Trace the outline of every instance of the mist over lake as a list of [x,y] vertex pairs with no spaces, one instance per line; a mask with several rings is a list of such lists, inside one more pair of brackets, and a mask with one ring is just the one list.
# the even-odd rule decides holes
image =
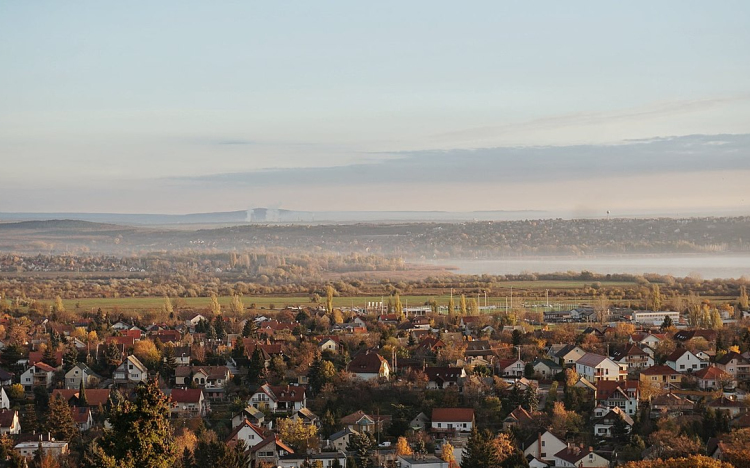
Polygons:
[[572,271],[588,271],[604,274],[615,274],[619,273],[638,274],[651,273],[681,277],[697,275],[705,279],[750,277],[750,253],[740,254],[708,255],[623,256],[577,257],[528,257],[485,260],[451,260],[450,265],[458,268],[456,272],[462,274],[492,274],[496,275],[528,273],[548,273]]

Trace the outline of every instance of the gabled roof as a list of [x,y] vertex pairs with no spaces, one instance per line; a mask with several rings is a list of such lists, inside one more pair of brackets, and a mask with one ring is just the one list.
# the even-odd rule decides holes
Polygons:
[[707,406],[713,408],[743,408],[745,405],[742,403],[728,398],[722,395],[721,397],[708,403]]
[[612,359],[618,361],[626,357],[633,356],[648,356],[648,354],[635,344],[629,344],[625,349],[621,350],[617,350],[613,352]]
[[593,420],[596,422],[603,422],[604,420],[614,416],[621,418],[624,422],[630,426],[632,426],[634,423],[633,419],[628,415],[620,408],[616,406],[608,409],[610,410],[602,416]]
[[520,361],[523,365],[523,361],[513,358],[515,359],[501,359],[497,361],[497,368],[502,369],[504,369],[511,366],[516,363]]
[[226,439],[227,443],[233,442],[237,442],[239,432],[243,429],[247,427],[254,431],[259,437],[263,438],[264,434],[263,430],[246,419],[245,419],[236,427],[235,427]]
[[702,338],[708,341],[712,341],[716,340],[717,334],[716,330],[709,330],[698,329],[694,330],[682,330],[675,333],[674,338],[679,341],[687,341],[694,338]]
[[369,351],[358,354],[349,364],[347,368],[349,372],[355,373],[376,374],[380,372],[381,366],[385,363],[387,366],[387,361],[381,356],[376,351]]
[[432,414],[431,422],[474,422],[474,410],[470,408],[434,408]]
[[607,357],[599,354],[593,353],[587,353],[581,357],[575,364],[580,364],[589,367],[595,367],[603,362],[608,359]]
[[196,404],[200,402],[202,397],[202,389],[180,389],[176,388],[171,390],[170,397],[174,403],[194,403]]
[[265,447],[270,444],[275,443],[276,448],[287,452],[293,454],[295,450],[292,449],[284,443],[274,434],[264,439],[258,444],[252,447],[250,451],[254,453],[259,451],[261,448]]
[[602,380],[596,383],[596,400],[607,400],[613,397],[619,396],[628,399],[628,390],[636,389],[636,396],[640,382],[635,380],[617,381],[608,381]]
[[361,410],[355,412],[341,418],[340,423],[346,425],[353,425],[358,423],[364,418],[368,419],[373,422],[382,421],[387,421],[391,419],[391,415],[370,415],[366,413]]
[[706,380],[715,380],[730,379],[733,377],[726,372],[714,366],[710,366],[700,370],[692,374],[699,379]]
[[511,418],[519,422],[526,421],[531,421],[533,418],[529,412],[519,405],[517,408],[510,412],[507,418]]
[[355,430],[349,428],[351,427],[347,426],[342,430],[332,434],[329,436],[329,440],[334,441],[346,436],[350,434],[357,434],[359,433]]
[[[577,466],[579,461],[589,455],[590,451],[580,448],[576,446],[567,447],[562,450],[554,455],[554,457],[564,460],[569,463],[573,465]],[[597,455],[601,457],[598,453]]]
[[147,368],[141,362],[138,358],[133,355],[129,355],[126,359],[121,366],[125,365],[125,363],[130,363],[132,364],[141,371],[141,372],[146,373],[148,372]]
[[74,406],[70,408],[71,414],[74,420],[78,424],[84,424],[88,422],[91,417],[91,411],[89,407],[80,407]]
[[424,372],[430,381],[436,381],[439,379],[444,382],[457,382],[464,372],[462,367],[425,367]]
[[47,364],[43,362],[37,362],[32,366],[44,372],[55,372],[55,369]]
[[18,411],[14,410],[6,409],[2,409],[0,412],[0,427],[5,428],[10,428],[18,414]]
[[[97,407],[100,405],[104,405],[108,402],[110,394],[110,389],[85,389],[87,404],[90,407]],[[54,389],[51,396],[54,398],[57,395],[61,395],[68,403],[73,398],[79,399],[79,390],[75,389]]]
[[681,375],[680,373],[668,366],[662,365],[655,365],[641,371],[640,374],[649,376],[654,375]]
[[679,359],[684,355],[688,353],[693,354],[688,350],[684,348],[678,348],[669,355],[666,359],[666,361],[671,362],[675,362]]
[[557,362],[555,362],[550,359],[542,358],[538,358],[533,361],[532,365],[535,366],[539,364],[541,364],[545,365],[552,370],[553,369],[562,369],[562,365],[561,367]]
[[741,362],[746,362],[746,359],[740,354],[734,351],[730,351],[720,358],[716,360],[716,364],[726,365],[730,363],[734,358]]

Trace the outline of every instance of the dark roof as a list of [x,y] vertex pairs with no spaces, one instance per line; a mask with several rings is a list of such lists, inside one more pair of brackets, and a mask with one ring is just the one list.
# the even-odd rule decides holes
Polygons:
[[672,375],[676,375],[680,374],[680,373],[668,366],[662,365],[656,365],[648,368],[640,372],[643,375],[663,375],[667,374]]
[[0,427],[5,428],[9,428],[12,426],[15,416],[19,413],[15,410],[3,409],[0,412]]
[[349,372],[356,373],[369,373],[376,374],[380,372],[381,367],[384,362],[387,363],[384,358],[374,351],[368,351],[357,355],[349,364],[347,368]]
[[715,360],[717,364],[726,365],[730,363],[733,359],[737,359],[740,361],[746,361],[744,357],[740,354],[736,352],[732,351],[730,351],[723,356],[719,359]]
[[434,422],[472,422],[474,419],[474,410],[470,408],[434,408],[432,414],[431,420]]

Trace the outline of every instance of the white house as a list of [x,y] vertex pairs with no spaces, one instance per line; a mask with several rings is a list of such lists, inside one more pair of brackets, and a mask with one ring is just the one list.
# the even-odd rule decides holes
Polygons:
[[434,408],[432,413],[431,426],[432,432],[441,433],[471,432],[474,425],[474,410],[470,408]]
[[261,443],[265,438],[262,429],[254,425],[245,419],[243,422],[236,427],[234,429],[227,438],[227,443],[234,442],[240,440],[244,441],[247,448],[251,448]]
[[319,466],[323,468],[332,468],[337,460],[340,468],[346,468],[346,460],[347,456],[344,451],[339,450],[335,452],[324,452],[309,454],[291,454],[279,458],[277,466],[281,468],[303,468],[307,466]]
[[39,447],[41,446],[42,450],[45,455],[50,455],[55,458],[65,454],[69,453],[68,441],[59,441],[42,440],[38,441],[20,442],[14,446],[14,450],[20,454],[21,456],[29,458],[34,456]]
[[42,362],[37,362],[26,370],[21,376],[21,383],[24,387],[26,391],[31,391],[34,386],[42,386],[49,387],[53,380],[55,369],[48,365]]
[[707,367],[708,363],[699,358],[689,350],[682,348],[681,349],[677,349],[668,356],[666,360],[666,365],[671,368],[681,373],[698,371],[703,368]]
[[0,388],[0,409],[9,409],[10,407],[9,397],[8,396],[4,389],[5,388]]
[[601,380],[621,380],[627,373],[626,366],[622,366],[611,359],[605,356],[593,353],[587,353],[576,362],[576,370],[579,375],[585,378],[590,382],[595,383]]
[[559,362],[565,366],[572,366],[582,357],[587,353],[580,347],[570,344],[559,347],[555,346],[551,347],[549,354],[550,358]]
[[548,430],[527,440],[524,444],[524,456],[532,456],[536,459],[548,465],[552,462],[554,455],[567,447],[568,446]]
[[18,411],[17,410],[3,409],[0,412],[0,434],[16,435],[20,433],[21,429]]
[[385,379],[389,379],[391,370],[387,361],[374,350],[368,350],[357,355],[349,364],[347,368],[348,372],[352,373],[364,380]]
[[86,388],[95,387],[100,382],[101,378],[90,369],[86,364],[78,363],[65,374],[65,389],[79,389],[83,379]]
[[596,437],[603,438],[607,438],[612,436],[612,429],[618,419],[622,420],[625,424],[625,431],[629,433],[634,423],[632,418],[626,414],[618,407],[609,408],[601,406],[599,406],[595,408],[594,417],[594,433]]
[[173,417],[184,418],[197,418],[204,417],[207,412],[207,405],[202,389],[182,389],[176,388],[171,390],[170,396],[172,403],[171,413]]
[[296,412],[306,407],[306,387],[298,385],[272,386],[266,383],[259,388],[251,397],[248,404],[262,410],[266,408],[275,413],[291,413]]
[[588,450],[575,446],[569,446],[554,455],[553,460],[553,465],[557,467],[576,468],[609,468],[610,464],[609,460],[596,453],[590,447]]
[[113,373],[113,379],[116,384],[122,384],[143,382],[147,380],[148,376],[148,369],[133,355],[129,355],[115,370]]

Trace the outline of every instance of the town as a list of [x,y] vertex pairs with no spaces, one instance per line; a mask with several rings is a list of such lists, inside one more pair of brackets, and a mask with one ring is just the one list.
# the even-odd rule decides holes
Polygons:
[[542,322],[529,320],[517,309],[467,307],[465,295],[458,295],[446,305],[404,307],[397,292],[384,303],[355,308],[333,306],[334,288],[329,285],[319,305],[268,310],[246,308],[242,296],[234,295],[230,308],[223,308],[214,295],[205,309],[179,309],[166,297],[157,321],[147,323],[100,309],[88,312],[66,310],[60,298],[44,314],[23,314],[6,301],[0,324],[0,407],[0,446],[7,466],[109,466],[105,462],[119,456],[153,461],[154,439],[172,466],[187,468],[207,466],[448,468],[457,466],[606,467],[699,455],[740,465],[749,461],[750,417],[747,394],[750,377],[750,313],[746,288],[742,286],[738,297],[719,306],[704,300],[691,304],[683,311],[664,310],[655,284],[646,303],[650,310],[594,305],[565,310],[545,309]]

